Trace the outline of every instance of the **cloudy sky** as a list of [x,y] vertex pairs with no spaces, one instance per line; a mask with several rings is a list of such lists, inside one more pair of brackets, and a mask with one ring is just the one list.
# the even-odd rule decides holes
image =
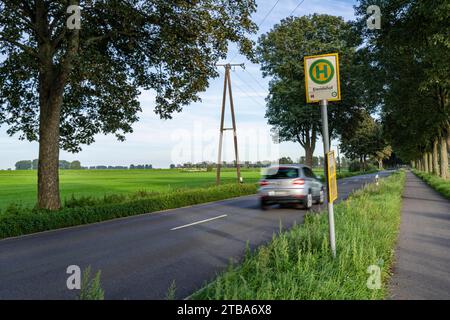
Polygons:
[[[126,142],[119,142],[112,136],[98,135],[94,144],[84,147],[80,153],[73,154],[62,151],[59,159],[70,160],[80,160],[83,166],[100,165],[124,165],[150,163],[155,167],[167,167],[172,163],[208,161],[216,161],[220,116],[220,109],[223,86],[223,72],[221,69],[221,77],[211,80],[208,90],[201,94],[202,102],[187,106],[182,113],[174,114],[173,120],[162,120],[154,114],[154,95],[150,92],[142,92],[140,99],[143,111],[140,115],[140,121],[134,125],[134,133],[127,135]],[[259,66],[251,63],[238,54],[234,46],[230,46],[227,60],[236,63],[245,63],[245,70],[238,68],[231,73],[237,125],[240,160],[274,160],[280,155],[296,159],[305,154],[299,144],[291,143],[274,144],[270,136],[270,129],[264,118],[268,79],[262,78]],[[259,32],[254,38],[270,30],[272,26],[291,14],[296,7],[293,16],[299,16],[314,13],[324,13],[341,16],[346,20],[354,19],[353,6],[356,0],[303,0],[279,0],[275,7],[276,0],[257,0],[258,8],[252,19],[260,26]],[[19,140],[16,136],[11,137],[6,134],[6,127],[0,127],[0,169],[14,168],[15,161],[38,158],[38,144]],[[228,130],[224,137],[224,160],[229,161],[233,159],[232,133]],[[322,154],[323,150],[320,142],[316,149],[316,155]],[[225,118],[226,126],[231,126],[229,111]]]

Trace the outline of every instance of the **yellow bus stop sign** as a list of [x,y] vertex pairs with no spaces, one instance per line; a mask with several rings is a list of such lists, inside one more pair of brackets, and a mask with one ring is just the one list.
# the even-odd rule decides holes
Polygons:
[[334,101],[341,101],[339,68],[339,60],[338,53],[330,53],[332,54],[327,54],[304,57],[304,65],[305,81],[306,97],[307,103],[317,102],[321,100]]
[[337,189],[336,165],[336,164],[334,152],[335,151],[331,151],[327,153],[327,166],[328,196],[329,202],[334,202],[337,198],[338,194]]

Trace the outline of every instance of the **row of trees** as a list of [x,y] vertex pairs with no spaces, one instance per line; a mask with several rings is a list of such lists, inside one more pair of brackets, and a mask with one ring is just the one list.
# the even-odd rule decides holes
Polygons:
[[[35,160],[22,160],[15,163],[15,169],[18,170],[32,170],[30,169],[37,170],[38,168],[38,159],[33,159]],[[63,160],[59,160],[59,169],[70,169],[75,170],[82,169],[82,167],[80,161],[76,160],[71,162],[69,161]]]
[[315,166],[314,152],[321,132],[321,116],[318,104],[307,104],[305,94],[305,79],[303,59],[306,56],[334,52],[338,52],[340,60],[342,101],[329,104],[330,139],[340,138],[342,152],[349,158],[360,160],[362,169],[367,167],[367,161],[376,160],[381,168],[384,159],[389,158],[391,150],[384,138],[380,122],[376,121],[371,115],[377,107],[370,103],[373,92],[365,87],[364,82],[368,75],[367,58],[364,51],[358,49],[363,43],[362,35],[353,23],[345,22],[342,18],[323,14],[315,14],[301,17],[288,17],[273,27],[271,31],[261,36],[258,43],[257,55],[261,63],[261,69],[264,77],[271,77],[267,102],[266,117],[274,132],[282,141],[298,142],[305,151],[305,164]]
[[[279,159],[279,163],[282,164],[292,164],[296,163],[303,164],[307,164],[306,161],[306,156],[301,156],[296,162],[292,159],[289,157],[283,157]],[[323,167],[325,161],[323,156],[313,156],[312,163],[312,167]],[[337,158],[338,165],[342,168],[347,168],[350,164],[350,160],[345,157],[339,157],[341,158]]]
[[[320,112],[317,104],[307,105],[305,96],[303,56],[339,52],[340,60],[342,101],[330,105],[329,112],[331,131],[330,139],[340,138],[341,149],[347,158],[359,160],[362,168],[366,168],[368,163],[376,162],[381,169],[384,163],[397,164],[410,161],[415,166],[437,174],[444,178],[448,177],[448,150],[450,146],[450,110],[448,96],[450,85],[450,39],[450,33],[448,1],[414,1],[392,0],[382,1],[362,0],[356,8],[357,22],[344,22],[341,18],[327,15],[314,15],[284,19],[270,31],[260,37],[257,50],[263,75],[271,78],[267,100],[266,118],[280,140],[298,142],[305,151],[306,164],[313,166],[313,155],[320,131]],[[374,4],[378,5],[382,11],[381,30],[371,30],[367,28],[367,7]]]
[[[170,168],[173,169],[177,168],[184,169],[208,169],[216,167],[216,162],[204,161],[197,163],[193,163],[189,162],[181,164],[170,164]],[[240,166],[244,168],[259,168],[266,167],[272,164],[272,161],[266,160],[258,161],[254,162],[250,161],[241,161]],[[236,161],[228,162],[223,160],[221,166],[224,168],[236,168]]]
[[[364,36],[367,44],[365,49],[369,68],[368,79],[363,85],[374,92],[372,104],[381,106],[381,118],[385,135],[397,154],[405,161],[410,161],[413,166],[422,170],[435,173],[445,179],[449,178],[448,167],[448,152],[450,148],[450,109],[448,96],[450,91],[450,24],[448,23],[450,16],[448,1],[443,0],[433,1],[410,1],[394,0],[382,1],[362,0],[357,8],[359,18],[359,29]],[[369,4],[376,4],[380,6],[382,14],[381,29],[372,31],[365,28],[365,10]]]
[[[92,169],[103,170],[107,169],[109,170],[113,169],[117,170],[130,169],[130,170],[135,169],[153,169],[152,164],[148,164],[136,165],[132,164],[128,167],[129,166],[111,166],[101,165],[85,167],[81,166],[80,161],[76,160],[71,162],[64,160],[59,160],[59,169],[69,170]],[[33,161],[29,160],[22,160],[15,163],[15,170],[38,170],[38,159],[34,159]]]

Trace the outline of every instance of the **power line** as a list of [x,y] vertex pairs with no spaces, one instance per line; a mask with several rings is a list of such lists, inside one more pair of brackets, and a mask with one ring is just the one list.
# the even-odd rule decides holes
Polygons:
[[277,0],[270,10],[267,13],[260,23],[258,24],[258,28],[260,27],[270,14],[276,6],[280,0]]
[[264,108],[266,107],[262,102],[258,101],[255,97],[250,95],[244,90],[235,82],[234,81],[234,86],[239,90],[236,92],[243,94],[244,96],[244,98],[248,98],[260,107]]
[[244,71],[248,73],[250,76],[262,90],[267,91],[267,88],[266,88],[262,85],[260,83],[248,70],[244,69]]
[[[236,81],[234,81],[233,84],[234,87],[238,89],[237,92],[243,94],[245,97],[250,99],[259,106],[265,108],[265,105],[261,102],[259,101],[254,97],[250,95],[238,85]],[[236,72],[235,74],[238,78],[239,79],[243,82],[239,76],[238,77]],[[224,73],[221,71],[219,71],[220,74]]]
[[[270,14],[274,9],[279,2],[281,0],[277,0],[273,6],[271,8],[266,14],[264,17],[257,26],[259,30],[260,27],[268,17]],[[239,48],[238,50],[230,60],[230,62],[238,55],[239,51]]]
[[264,95],[260,93],[258,93],[258,91],[246,81],[245,81],[236,73],[237,78],[249,88],[251,92],[255,93],[258,96],[265,98],[265,95]]
[[291,12],[288,16],[294,15],[293,14],[300,6],[305,0],[302,0]]

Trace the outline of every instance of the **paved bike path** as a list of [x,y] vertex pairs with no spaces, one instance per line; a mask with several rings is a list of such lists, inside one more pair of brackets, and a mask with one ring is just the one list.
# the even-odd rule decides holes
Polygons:
[[399,237],[395,257],[395,262],[390,285],[391,299],[450,299],[450,201],[441,195],[412,173],[408,172],[406,178],[406,182],[403,197],[402,218]]

